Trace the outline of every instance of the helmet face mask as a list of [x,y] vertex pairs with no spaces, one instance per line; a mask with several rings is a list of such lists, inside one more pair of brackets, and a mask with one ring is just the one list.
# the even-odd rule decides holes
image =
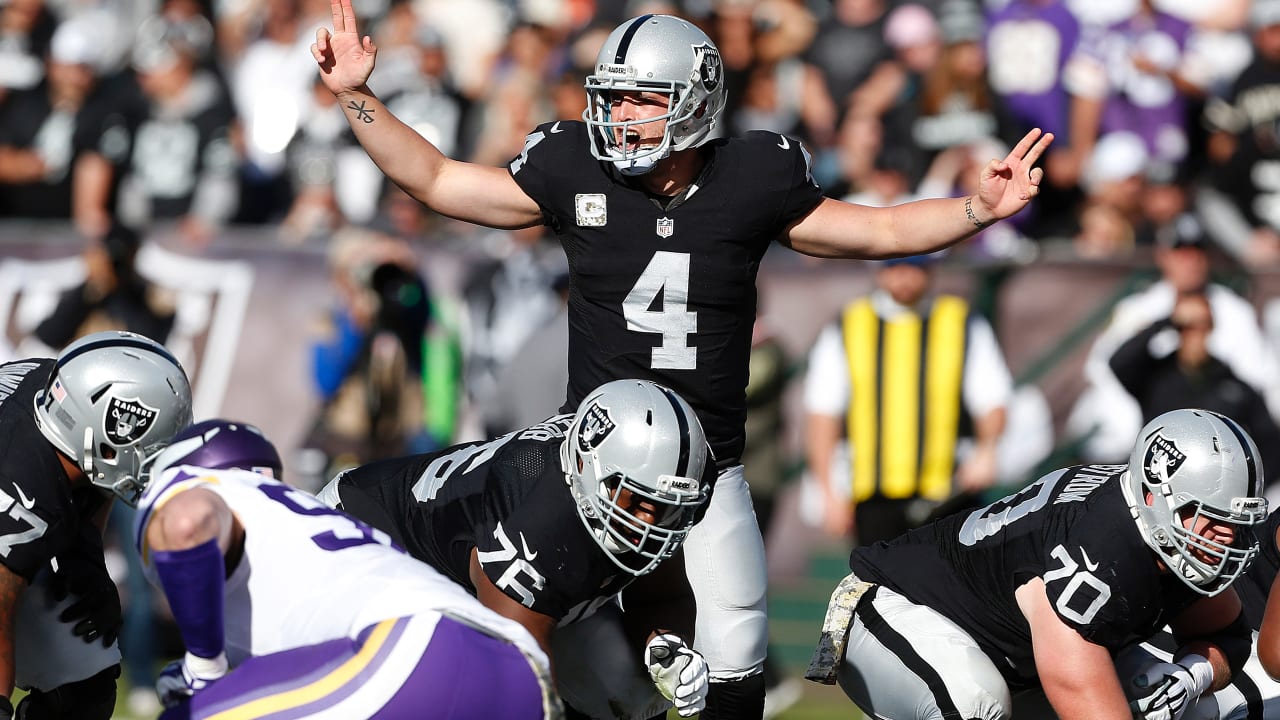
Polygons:
[[109,331],[86,336],[61,351],[46,387],[35,395],[35,422],[46,439],[80,468],[92,484],[134,505],[148,481],[147,467],[175,433],[191,423],[191,391],[183,368],[164,347],[142,336],[120,331]]
[[[594,73],[586,78],[587,107],[582,116],[591,131],[591,150],[596,159],[612,162],[623,174],[636,175],[647,172],[672,152],[697,147],[707,140],[718,125],[725,103],[725,91],[721,59],[718,49],[702,31],[683,19],[662,15],[647,15],[627,21],[611,32],[598,54]],[[617,94],[655,93],[667,97],[667,111],[653,117],[621,119],[614,116],[614,102]],[[651,123],[663,123],[662,136],[656,144],[643,143],[633,146],[625,140],[633,130],[642,138],[652,134],[642,127]]]
[[647,381],[625,380],[603,384],[582,402],[561,448],[561,462],[581,519],[591,536],[619,568],[636,576],[648,573],[677,550],[686,537],[708,495],[701,480],[709,457],[705,436],[691,408],[672,391]]
[[[1223,591],[1247,569],[1259,550],[1255,528],[1266,521],[1267,501],[1260,496],[1263,473],[1259,452],[1249,435],[1233,420],[1209,411],[1184,409],[1168,412],[1152,420],[1140,433],[1122,488],[1143,539],[1179,579],[1201,595],[1213,596]],[[1218,537],[1223,525],[1231,528],[1230,542],[1224,542]]]

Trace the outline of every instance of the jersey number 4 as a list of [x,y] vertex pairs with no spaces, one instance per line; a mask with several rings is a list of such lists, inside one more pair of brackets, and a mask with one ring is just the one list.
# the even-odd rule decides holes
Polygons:
[[688,311],[690,268],[690,254],[660,251],[655,253],[642,274],[624,300],[623,311],[628,330],[644,333],[654,333],[662,335],[662,344],[651,349],[651,368],[656,369],[692,370],[696,368],[696,349],[688,345],[688,335],[697,332],[697,313]]

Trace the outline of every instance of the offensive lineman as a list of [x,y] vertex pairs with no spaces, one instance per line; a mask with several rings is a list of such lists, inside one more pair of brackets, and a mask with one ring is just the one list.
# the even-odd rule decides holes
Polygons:
[[[692,629],[684,625],[688,611],[678,594],[669,607],[657,589],[632,602],[631,583],[641,584],[678,563],[663,563],[676,552],[705,503],[715,473],[704,434],[692,409],[675,393],[647,380],[619,380],[603,385],[585,399],[575,416],[563,415],[493,440],[460,445],[432,453],[372,463],[340,474],[320,492],[320,498],[386,532],[410,554],[440,570],[498,612],[522,623],[554,658],[561,694],[572,709],[599,717],[647,718],[666,711],[666,704],[652,692],[655,684],[684,716],[700,711],[706,690],[706,663],[683,642]],[[634,644],[641,648],[654,685],[629,683],[635,665],[618,659],[629,654],[626,648],[602,647],[611,628],[600,617],[614,612],[613,599],[625,589],[623,604]],[[670,668],[652,663],[654,656],[671,653],[678,662]],[[583,674],[604,676],[599,686],[581,681]],[[607,699],[587,689],[605,687]],[[561,640],[565,633],[592,640]],[[616,674],[602,669],[621,663]]]
[[[33,358],[0,365],[0,442],[3,448],[0,482],[0,719],[15,715],[9,698],[15,685],[29,690],[16,711],[22,718],[108,719],[113,712],[120,657],[115,640],[121,622],[119,596],[103,562],[102,531],[114,496],[133,505],[145,481],[142,468],[191,417],[191,392],[184,369],[163,346],[134,333],[112,331],[90,334],[66,347],[56,359]],[[58,601],[58,586],[69,589],[75,598]],[[75,621],[74,628],[59,627],[56,621]]]
[[[1232,583],[1244,572],[1259,548],[1254,528],[1266,520],[1266,501],[1260,496],[1263,473],[1256,445],[1236,422],[1208,411],[1185,409],[1159,415],[1141,430],[1127,466],[1080,466],[1053,471],[1028,487],[985,508],[943,519],[894,539],[852,551],[852,573],[834,593],[810,679],[837,681],[860,709],[893,720],[958,717],[992,720],[1011,717],[1014,692],[1040,688],[1061,720],[1114,720],[1178,718],[1191,700],[1224,686],[1249,658],[1250,632]],[[1147,666],[1144,686],[1122,684],[1112,657],[1124,647],[1153,635],[1167,623],[1178,643],[1173,662]]]
[[437,213],[491,227],[516,228],[545,224],[555,229],[568,256],[570,271],[568,412],[601,382],[624,377],[651,378],[678,391],[699,412],[721,470],[713,502],[685,548],[687,571],[697,602],[696,645],[711,667],[712,686],[705,715],[708,720],[749,720],[763,716],[763,664],[767,642],[764,550],[739,462],[744,438],[745,396],[758,264],[775,238],[798,252],[821,257],[884,258],[936,251],[1022,209],[1038,192],[1043,170],[1032,168],[1054,137],[1034,129],[1002,160],[992,160],[981,172],[979,193],[966,198],[925,200],[887,208],[870,208],[824,198],[810,175],[810,156],[798,141],[770,132],[750,132],[740,138],[709,141],[720,125],[726,95],[719,50],[702,31],[676,16],[645,15],[623,22],[605,41],[586,85],[589,106],[581,122],[558,122],[537,127],[507,170],[449,160],[424,138],[395,118],[366,86],[377,56],[371,39],[359,36],[352,0],[332,2],[333,32],[320,27],[312,52],[327,88],[336,95],[359,142],[390,179]]
[[163,588],[188,652],[162,672],[156,688],[168,710],[162,718],[366,718],[408,720],[434,716],[473,720],[539,720],[558,716],[545,656],[522,626],[488,610],[450,580],[393,547],[385,535],[280,482],[281,464],[276,448],[251,425],[209,419],[180,432],[158,460],[136,517],[135,539],[149,578]]

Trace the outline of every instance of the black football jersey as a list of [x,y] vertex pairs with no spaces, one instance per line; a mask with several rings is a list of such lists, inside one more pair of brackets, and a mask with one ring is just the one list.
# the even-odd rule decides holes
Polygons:
[[34,414],[34,396],[47,382],[55,363],[51,358],[9,362],[0,366],[0,564],[30,582],[38,570],[76,540],[82,514],[74,497],[69,479],[54,448],[38,430]]
[[756,278],[759,264],[770,243],[820,202],[823,194],[810,175],[810,158],[799,142],[774,133],[760,131],[703,145],[707,165],[688,195],[664,209],[655,197],[591,154],[586,124],[562,121],[541,126],[528,136],[522,153],[508,166],[517,184],[542,207],[546,223],[558,234],[567,255],[571,277],[569,304],[569,390],[564,412],[573,412],[584,397],[604,382],[631,377],[655,380],[679,392],[697,412],[718,460],[739,459],[743,444],[750,341],[756,306]]
[[1245,573],[1232,584],[1242,601],[1245,618],[1253,629],[1260,629],[1269,593],[1278,573],[1280,573],[1280,550],[1277,546],[1277,533],[1280,529],[1280,512],[1273,511],[1264,525],[1257,530],[1259,542],[1259,552]]
[[852,551],[851,567],[860,578],[887,586],[916,603],[930,607],[952,620],[973,637],[1015,690],[1035,684],[1036,676],[1029,624],[1017,605],[1014,591],[1035,577],[1043,579],[1048,598],[1060,619],[1087,640],[1114,652],[1131,642],[1148,637],[1200,596],[1170,573],[1161,573],[1155,556],[1142,539],[1124,499],[1119,479],[1126,467],[1092,465],[1062,469],[1049,474],[1019,492],[978,510],[953,515],[897,538]]
[[622,589],[633,577],[618,568],[589,534],[579,516],[559,460],[559,448],[573,416],[564,415],[493,440],[460,445],[438,452],[376,462],[345,472],[337,483],[342,509],[388,534],[414,557],[429,564],[475,593],[469,574],[471,549],[476,548],[481,567],[492,582],[509,596],[533,610],[566,623],[586,616]]

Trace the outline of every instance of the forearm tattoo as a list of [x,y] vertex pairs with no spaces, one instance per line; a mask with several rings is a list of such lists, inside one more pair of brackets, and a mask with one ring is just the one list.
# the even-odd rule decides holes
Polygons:
[[354,101],[349,101],[348,107],[356,112],[357,117],[366,124],[374,122],[373,114],[374,110],[371,108],[366,108],[366,101],[360,101],[358,104]]
[[965,202],[965,213],[970,222],[978,229],[982,229],[989,225],[992,221],[987,221],[979,220],[973,209],[973,199],[970,195]]

